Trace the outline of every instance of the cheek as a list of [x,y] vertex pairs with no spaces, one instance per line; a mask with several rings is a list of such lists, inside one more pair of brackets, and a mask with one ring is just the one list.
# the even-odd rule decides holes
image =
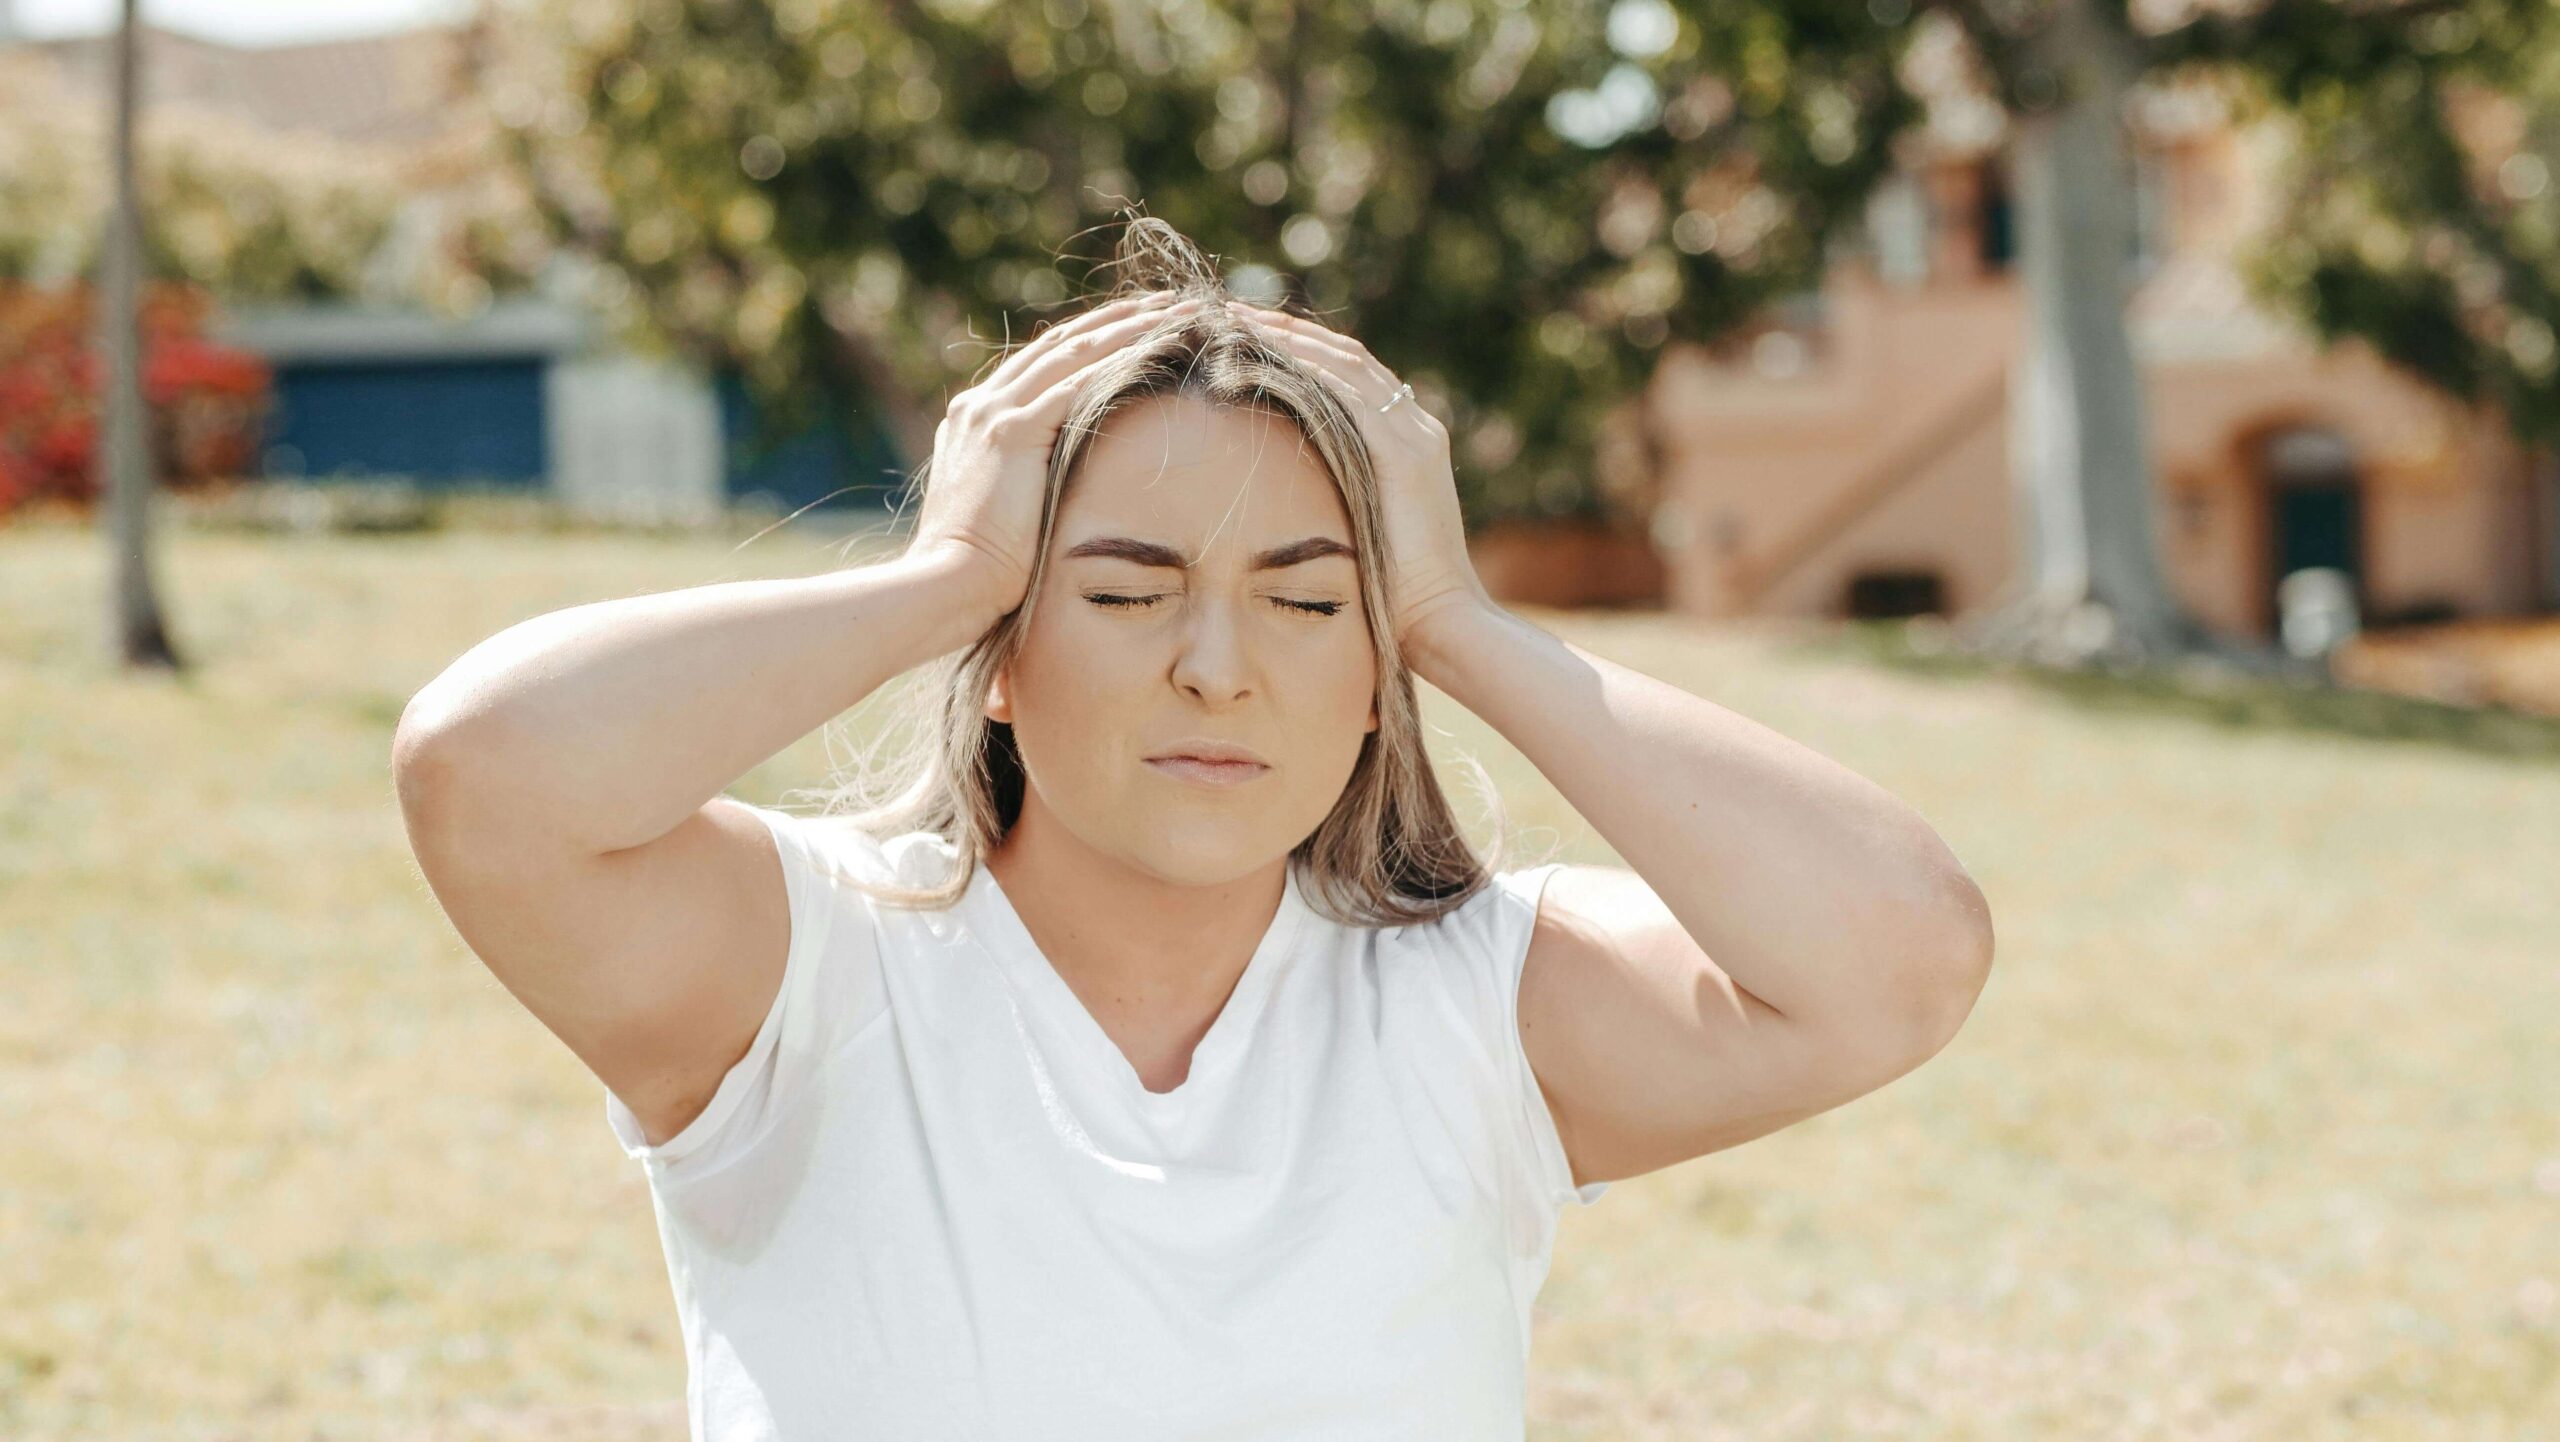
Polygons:
[[1010,693],[1016,736],[1027,752],[1045,753],[1045,758],[1072,766],[1097,733],[1123,726],[1124,713],[1144,694],[1131,671],[1144,665],[1139,649],[1110,635],[1109,618],[1093,614],[1090,604],[1070,596],[1045,601],[1014,661]]
[[1377,678],[1376,655],[1363,622],[1347,614],[1318,626],[1298,622],[1298,629],[1282,628],[1272,654],[1272,678],[1282,709],[1310,725],[1359,724],[1365,720]]
[[1321,763],[1318,770],[1350,767],[1370,732],[1368,722],[1377,691],[1378,671],[1374,653],[1364,632],[1345,627],[1345,636],[1328,638],[1316,653],[1304,658],[1299,681],[1288,706],[1294,722],[1293,743]]
[[1377,653],[1369,638],[1365,622],[1347,615],[1334,629],[1332,640],[1336,654],[1332,662],[1332,673],[1338,676],[1341,707],[1349,710],[1356,719],[1365,719],[1372,698],[1375,694],[1379,677]]
[[1344,668],[1347,678],[1339,699],[1338,710],[1352,725],[1365,728],[1376,698],[1378,677],[1376,665],[1367,648],[1362,647],[1352,664]]

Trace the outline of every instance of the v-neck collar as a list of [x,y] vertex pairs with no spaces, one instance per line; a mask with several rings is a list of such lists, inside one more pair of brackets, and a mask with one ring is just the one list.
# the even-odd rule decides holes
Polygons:
[[1279,971],[1298,940],[1306,912],[1293,859],[1284,863],[1284,886],[1279,906],[1221,1009],[1193,1051],[1185,1081],[1167,1092],[1150,1091],[1126,1056],[1042,952],[990,868],[980,862],[963,896],[972,919],[983,926],[980,936],[1010,978],[1065,1031],[1094,1067],[1107,1074],[1130,1106],[1160,1119],[1183,1110],[1204,1090],[1203,1083],[1223,1076],[1267,999]]

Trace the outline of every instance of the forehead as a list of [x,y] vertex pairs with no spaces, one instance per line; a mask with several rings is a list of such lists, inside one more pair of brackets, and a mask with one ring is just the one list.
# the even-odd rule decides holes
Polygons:
[[1321,534],[1350,544],[1349,518],[1335,483],[1316,451],[1293,422],[1266,413],[1214,404],[1189,395],[1156,396],[1120,409],[1103,423],[1060,507],[1059,536],[1067,545],[1092,535],[1115,534],[1165,542],[1193,555],[1234,551]]

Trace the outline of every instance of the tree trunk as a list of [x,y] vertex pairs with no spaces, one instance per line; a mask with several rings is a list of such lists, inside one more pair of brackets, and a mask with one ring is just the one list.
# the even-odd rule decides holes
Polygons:
[[2132,39],[2097,12],[2092,0],[2059,0],[2052,19],[2033,42],[2030,62],[2056,83],[2054,106],[2015,118],[2011,152],[2027,328],[2015,404],[2022,546],[2017,577],[2003,605],[1973,631],[1985,643],[2065,662],[2105,655],[2136,659],[2218,646],[2179,609],[2164,583],[2155,541],[2156,514],[2142,388],[2125,321],[2137,235],[2123,103],[2139,64]]
[[139,0],[123,0],[115,57],[112,158],[115,186],[101,254],[96,341],[106,374],[102,433],[96,463],[103,468],[113,548],[114,626],[120,659],[126,665],[180,669],[183,664],[169,641],[152,580],[148,507],[155,483],[142,384],[138,308],[141,260],[135,134],[138,106]]

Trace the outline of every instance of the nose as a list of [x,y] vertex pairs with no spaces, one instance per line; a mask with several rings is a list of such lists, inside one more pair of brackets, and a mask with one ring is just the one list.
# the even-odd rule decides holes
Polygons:
[[1249,693],[1251,669],[1239,603],[1226,597],[1203,597],[1185,608],[1171,678],[1175,685],[1206,706],[1225,706]]

